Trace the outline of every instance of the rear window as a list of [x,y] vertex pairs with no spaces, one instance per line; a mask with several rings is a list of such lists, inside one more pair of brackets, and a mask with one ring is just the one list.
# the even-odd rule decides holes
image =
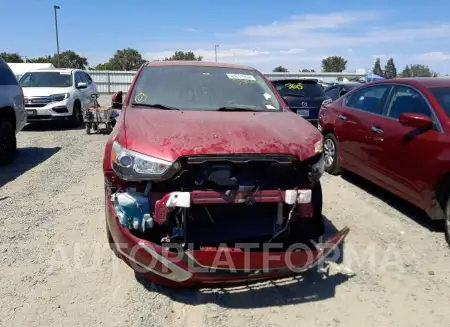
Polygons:
[[0,58],[0,85],[16,85],[18,84],[17,80],[15,76],[11,70],[8,65],[4,60]]
[[429,89],[449,117],[450,117],[450,87],[438,87],[434,88]]
[[324,89],[321,85],[314,81],[302,80],[285,80],[283,81],[274,81],[273,83],[280,95],[284,96],[288,96],[315,97],[321,97],[325,96]]
[[71,72],[27,72],[20,78],[19,82],[22,87],[68,87],[72,86],[72,76]]

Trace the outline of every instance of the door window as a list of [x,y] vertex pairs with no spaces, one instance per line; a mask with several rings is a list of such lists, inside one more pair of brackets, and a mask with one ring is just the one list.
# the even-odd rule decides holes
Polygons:
[[77,84],[83,82],[82,78],[81,77],[79,72],[76,72],[75,75],[75,86],[79,85]]
[[410,87],[404,86],[396,86],[393,91],[391,99],[388,105],[386,115],[391,118],[398,119],[402,113],[408,113],[423,114],[431,118],[432,114],[431,110],[421,93]]
[[333,100],[333,101],[338,99],[338,88],[336,87],[332,87],[334,88],[331,88],[324,93]]
[[376,85],[374,86],[366,87],[350,95],[349,96],[345,104],[347,106],[356,109],[362,110],[371,113],[378,114],[382,114],[383,108],[383,103],[385,96],[389,93],[387,92],[390,88],[390,85]]

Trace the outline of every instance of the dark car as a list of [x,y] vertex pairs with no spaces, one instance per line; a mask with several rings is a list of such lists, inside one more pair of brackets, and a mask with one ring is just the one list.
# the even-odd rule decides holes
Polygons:
[[364,177],[424,210],[430,218],[436,220],[441,219],[445,220],[446,238],[450,245],[450,78],[409,78],[367,83],[345,95],[322,109],[319,116],[319,128],[324,136],[325,167],[327,172],[335,174],[345,169]]
[[157,283],[174,286],[190,286],[201,284],[233,283],[296,274],[312,267],[337,248],[349,231],[345,228],[325,240],[325,227],[322,212],[322,193],[320,178],[323,172],[323,137],[317,129],[288,109],[275,89],[260,72],[250,67],[198,61],[165,61],[144,64],[138,71],[127,95],[122,101],[123,93],[113,96],[113,107],[121,109],[121,115],[105,147],[103,167],[105,183],[107,237],[112,250],[138,273]]
[[343,83],[337,84],[327,87],[326,87],[324,91],[326,95],[334,101],[336,100],[353,89],[362,85],[361,83],[354,82],[352,83]]
[[283,77],[285,78],[279,78],[271,79],[272,83],[283,98],[290,109],[316,126],[317,126],[318,115],[320,108],[323,104],[327,104],[331,102],[331,100],[325,93],[323,88],[316,79],[307,79],[303,78],[301,79],[289,78]]

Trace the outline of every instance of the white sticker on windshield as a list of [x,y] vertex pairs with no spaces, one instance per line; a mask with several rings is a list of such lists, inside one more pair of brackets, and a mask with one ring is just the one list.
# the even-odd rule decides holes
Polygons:
[[227,75],[229,79],[247,80],[255,81],[256,80],[254,76],[253,75],[239,74],[225,74]]
[[263,95],[267,101],[268,100],[271,98],[271,95],[267,93],[264,93]]
[[70,75],[71,73],[72,72],[67,72],[63,71],[65,72],[60,72],[60,75]]
[[276,110],[276,108],[274,106],[270,105],[266,105],[266,108],[269,109]]

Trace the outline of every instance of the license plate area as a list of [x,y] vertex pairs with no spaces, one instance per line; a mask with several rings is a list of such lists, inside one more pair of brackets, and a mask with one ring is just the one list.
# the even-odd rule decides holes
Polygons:
[[27,109],[27,116],[33,116],[37,115],[37,110],[33,109]]
[[295,112],[297,112],[297,114],[303,117],[308,117],[310,112],[309,109],[299,109]]

